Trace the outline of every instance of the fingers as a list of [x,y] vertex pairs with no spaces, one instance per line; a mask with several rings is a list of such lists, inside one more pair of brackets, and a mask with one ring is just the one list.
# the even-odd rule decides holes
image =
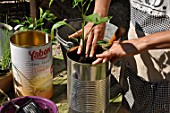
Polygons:
[[101,63],[104,63],[110,60],[109,58],[98,58],[93,62],[91,63],[94,65]]
[[84,40],[80,39],[80,44],[78,48],[77,54],[81,54],[82,53],[83,45],[83,41]]
[[86,57],[90,56],[89,55],[90,50],[92,45],[91,46],[93,39],[93,35],[94,35],[93,31],[89,33],[86,43]]
[[97,58],[97,60],[96,60],[91,64],[95,65],[101,63],[103,60],[103,58]]
[[97,64],[102,62],[103,63],[104,63],[110,60],[112,56],[111,52],[108,50],[106,52],[105,50],[102,54],[98,54],[96,55],[97,59],[98,60],[96,60],[91,64]]
[[98,40],[102,40],[104,37],[104,31],[103,29],[102,31],[103,27],[94,27],[94,28],[89,35],[87,41],[87,45],[88,47],[86,49],[86,53],[89,53],[90,50],[90,55],[88,56],[93,57],[94,56],[96,49],[97,45],[96,47],[96,44]]
[[82,29],[78,31],[70,35],[69,34],[69,38],[74,38],[78,37],[82,35]]
[[94,37],[92,43],[90,54],[89,56],[92,57],[94,56],[95,52],[97,46],[96,45],[97,40],[98,40],[96,36],[94,34]]
[[105,51],[101,54],[97,54],[96,57],[99,58],[107,58],[105,57],[111,58],[112,56],[112,55],[110,50],[107,50]]

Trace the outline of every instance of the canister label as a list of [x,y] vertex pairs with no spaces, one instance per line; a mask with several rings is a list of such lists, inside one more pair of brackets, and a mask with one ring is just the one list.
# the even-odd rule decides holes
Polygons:
[[[14,84],[15,92],[16,96],[24,96],[31,95],[47,97],[48,98],[49,93],[46,92],[50,91],[50,89],[52,89],[53,70],[52,67],[52,43],[50,40],[47,44],[35,46],[23,46],[25,45],[19,46],[15,44],[11,43],[10,44],[11,49],[12,67],[14,79]],[[45,95],[43,93],[48,93]]]

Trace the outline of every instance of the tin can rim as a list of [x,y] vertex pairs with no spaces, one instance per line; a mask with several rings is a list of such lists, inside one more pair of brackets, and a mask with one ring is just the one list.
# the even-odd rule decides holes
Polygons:
[[[40,30],[29,30],[25,31],[17,31],[12,34],[10,38],[10,43],[15,46],[23,48],[30,48],[43,46],[48,45],[50,43],[52,43],[51,35],[48,33],[44,32]],[[40,45],[36,45],[34,46],[35,45],[27,46],[21,46],[17,44],[15,44],[12,40],[13,37],[14,39],[15,35],[19,35],[27,32],[33,32],[40,33],[46,35],[48,36],[46,37],[49,37],[48,43],[45,43]]]

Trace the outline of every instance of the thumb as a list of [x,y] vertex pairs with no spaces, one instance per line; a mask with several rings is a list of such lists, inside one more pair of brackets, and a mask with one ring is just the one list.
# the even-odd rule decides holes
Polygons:
[[82,35],[82,30],[80,30],[68,36],[68,38],[73,38],[78,37]]

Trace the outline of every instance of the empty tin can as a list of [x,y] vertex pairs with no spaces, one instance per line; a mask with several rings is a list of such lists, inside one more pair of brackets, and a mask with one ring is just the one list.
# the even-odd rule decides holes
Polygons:
[[15,95],[18,96],[40,96],[46,98],[51,98],[53,94],[53,88],[52,81],[53,77],[52,64],[52,43],[50,35],[47,34],[43,32],[34,30],[29,30],[31,31],[17,32],[15,33],[11,36],[10,41],[11,55],[12,63],[12,67],[14,82]]

